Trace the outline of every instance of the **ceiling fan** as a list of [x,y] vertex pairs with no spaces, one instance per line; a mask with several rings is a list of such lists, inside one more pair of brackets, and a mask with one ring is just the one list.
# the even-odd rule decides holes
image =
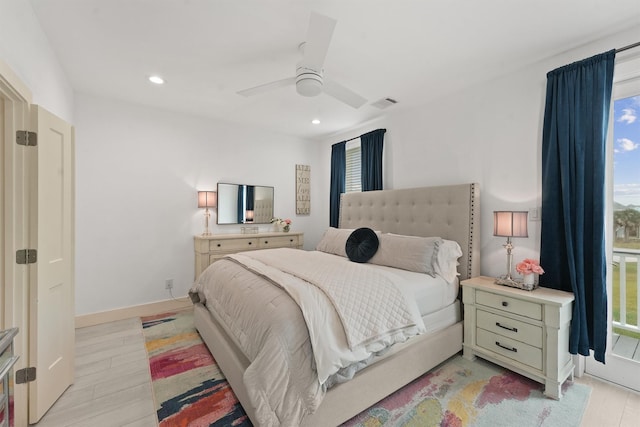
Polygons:
[[297,92],[301,95],[311,97],[324,93],[337,99],[355,108],[362,106],[367,100],[349,89],[331,80],[324,77],[323,65],[337,20],[312,11],[306,41],[300,45],[303,56],[302,60],[297,64],[295,76],[260,85],[252,88],[241,90],[236,93],[247,97],[259,94],[278,88],[295,84]]

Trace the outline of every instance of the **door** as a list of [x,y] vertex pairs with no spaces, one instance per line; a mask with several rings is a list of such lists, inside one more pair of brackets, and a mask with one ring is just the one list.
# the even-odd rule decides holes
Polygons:
[[612,98],[612,110],[609,126],[608,157],[608,204],[610,208],[605,222],[609,224],[606,235],[608,252],[607,259],[608,334],[605,366],[591,357],[586,359],[586,372],[590,374],[640,392],[640,304],[637,298],[640,293],[640,226],[638,222],[640,215],[640,193],[632,188],[640,189],[640,119],[640,59],[636,53],[636,58],[616,60],[616,65]]
[[31,213],[30,218],[31,243],[37,248],[37,262],[30,267],[30,347],[29,352],[30,366],[37,367],[36,380],[29,384],[29,422],[35,424],[74,381],[75,336],[74,321],[75,316],[74,303],[74,137],[72,126],[35,104],[31,109],[32,129],[37,132],[37,149],[33,165],[36,173],[29,175],[33,180],[30,186]]

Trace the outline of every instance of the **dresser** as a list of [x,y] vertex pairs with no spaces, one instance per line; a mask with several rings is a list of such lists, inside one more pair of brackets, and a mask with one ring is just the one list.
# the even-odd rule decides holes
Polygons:
[[18,358],[18,356],[14,355],[13,344],[13,340],[18,332],[18,328],[13,328],[0,331],[0,377],[2,377],[2,390],[0,394],[0,411],[3,415],[2,423],[0,421],[0,427],[8,427],[11,416],[10,415],[11,410],[9,385],[12,369]]
[[304,242],[304,233],[300,232],[264,232],[266,233],[248,234],[220,234],[208,236],[194,236],[195,254],[195,279],[211,264],[229,254],[260,249],[289,247],[293,248],[302,249]]
[[568,351],[569,331],[574,297],[571,293],[545,288],[539,288],[529,291],[494,284],[495,278],[481,276],[462,281],[464,312],[464,332],[463,355],[466,359],[473,360],[477,356],[502,366],[545,385],[544,395],[556,399],[562,398],[561,385],[569,377],[573,378],[573,359]]

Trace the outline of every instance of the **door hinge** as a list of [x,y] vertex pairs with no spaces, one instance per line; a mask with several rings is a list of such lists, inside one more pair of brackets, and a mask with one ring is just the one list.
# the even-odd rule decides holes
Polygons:
[[37,250],[33,249],[24,249],[16,251],[16,264],[29,264],[37,262]]
[[37,133],[28,131],[16,131],[16,142],[18,145],[29,146],[37,146]]
[[36,380],[36,367],[28,367],[23,369],[17,370],[15,374],[15,384],[21,384],[31,382]]

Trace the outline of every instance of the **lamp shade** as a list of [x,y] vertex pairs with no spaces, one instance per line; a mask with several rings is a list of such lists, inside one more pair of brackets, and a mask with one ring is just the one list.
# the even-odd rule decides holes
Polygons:
[[511,237],[528,237],[527,223],[528,217],[528,211],[494,211],[494,236]]
[[217,193],[213,191],[198,191],[198,208],[215,208],[217,203]]

